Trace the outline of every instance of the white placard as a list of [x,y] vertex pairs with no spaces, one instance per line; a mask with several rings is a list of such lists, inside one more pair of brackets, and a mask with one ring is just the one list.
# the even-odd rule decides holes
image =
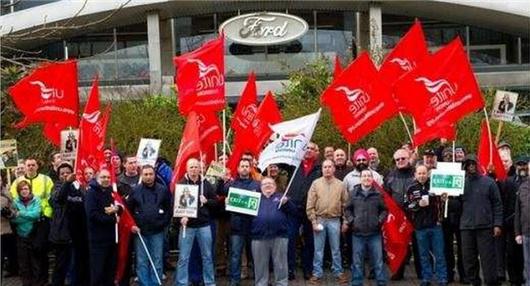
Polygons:
[[245,214],[255,216],[258,214],[261,197],[261,193],[259,192],[252,191],[230,187],[227,198],[226,210],[229,211]]
[[70,130],[65,130],[61,131],[60,136],[61,137],[60,142],[60,147],[62,159],[66,161],[75,160],[77,152],[79,139],[79,129],[72,129]]
[[0,169],[17,167],[18,157],[17,145],[17,141],[14,139],[9,139],[5,140],[1,140],[0,143],[0,156],[1,154],[0,163]]
[[497,120],[510,122],[513,121],[518,97],[518,93],[511,92],[498,90],[496,92],[494,103],[493,102],[492,118]]
[[197,216],[198,205],[199,197],[199,186],[195,185],[177,184],[175,188],[174,207],[173,217],[183,217],[196,218]]
[[430,191],[428,192],[438,195],[445,193],[449,196],[459,196],[464,193],[465,177],[465,171],[461,170],[449,169],[444,170],[442,169],[432,169],[430,176]]
[[157,159],[161,143],[162,140],[145,138],[141,138],[141,139],[137,153],[137,158],[139,166],[150,165],[154,167]]

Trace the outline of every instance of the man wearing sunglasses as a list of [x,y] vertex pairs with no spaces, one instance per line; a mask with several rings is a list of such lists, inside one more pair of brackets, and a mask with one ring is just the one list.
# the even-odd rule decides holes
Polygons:
[[[408,187],[414,183],[414,169],[410,163],[410,152],[405,149],[399,149],[393,154],[393,159],[395,163],[395,168],[391,170],[384,180],[384,188],[392,197],[398,205],[404,207]],[[417,249],[414,237],[413,238],[414,260],[417,277],[421,279],[421,267],[419,263],[419,255],[417,255]],[[399,269],[391,278],[393,280],[402,280],[405,269],[405,265],[408,262],[406,258]]]

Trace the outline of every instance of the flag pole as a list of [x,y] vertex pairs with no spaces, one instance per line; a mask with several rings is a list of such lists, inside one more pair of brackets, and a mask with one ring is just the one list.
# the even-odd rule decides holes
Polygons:
[[347,152],[348,150],[348,155],[347,160],[351,160],[351,143],[348,143],[348,147]]
[[483,109],[485,115],[486,123],[488,131],[489,149],[489,165],[492,165],[493,147],[492,141],[492,137],[490,124],[487,111],[485,107]]
[[400,117],[404,125],[408,136],[411,144],[413,144],[413,139],[409,128],[402,113],[403,112],[399,112]]
[[137,234],[139,238],[146,253],[153,271],[155,274],[158,284],[158,285],[162,285],[160,278],[153,261],[151,256],[143,239],[142,235],[138,232]]
[[503,125],[504,125],[504,121],[500,121],[498,125],[495,141],[495,144],[498,144],[499,142],[500,137]]
[[[226,131],[226,109],[227,108],[223,109],[223,116],[222,114],[223,120],[223,158],[226,158],[226,154],[227,136],[228,138]],[[226,173],[226,160],[223,160],[223,172]]]
[[455,160],[455,152],[456,146],[455,142],[457,141],[453,140],[452,143],[452,161],[454,164]]

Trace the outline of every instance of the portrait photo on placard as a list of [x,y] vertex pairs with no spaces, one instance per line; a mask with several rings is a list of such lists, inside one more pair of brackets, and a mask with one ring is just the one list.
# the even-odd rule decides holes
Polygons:
[[1,140],[0,143],[0,154],[1,158],[0,163],[0,168],[4,169],[5,168],[12,168],[17,166],[18,159],[17,142],[15,139],[10,139],[6,140]]
[[196,218],[197,216],[198,205],[199,197],[199,187],[195,185],[191,185],[177,184],[175,188],[174,211],[173,217],[185,217]]
[[140,166],[148,165],[155,166],[161,144],[161,140],[145,138],[141,138],[139,146],[137,153],[137,159]]
[[518,97],[518,93],[511,92],[499,90],[497,90],[495,96],[492,113],[492,118],[498,120],[511,122],[513,120],[516,108]]
[[79,135],[79,131],[76,129],[72,129],[70,130],[65,130],[61,131],[61,146],[60,144],[61,149],[62,159],[66,161],[71,160],[75,160],[76,155],[78,146]]

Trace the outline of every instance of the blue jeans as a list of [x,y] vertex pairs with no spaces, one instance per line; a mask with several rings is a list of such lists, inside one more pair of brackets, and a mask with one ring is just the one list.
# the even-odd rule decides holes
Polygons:
[[241,261],[243,248],[249,240],[249,238],[245,236],[235,235],[230,235],[230,274],[231,282],[241,282]]
[[296,243],[300,234],[300,227],[302,227],[302,232],[304,244],[301,250],[301,257],[302,267],[304,275],[310,275],[312,272],[312,268],[314,249],[314,243],[312,225],[306,216],[301,217],[301,216],[289,214],[288,217],[289,225],[288,236],[289,234],[288,251],[288,270],[290,274],[296,272]]
[[313,270],[313,275],[319,278],[323,277],[323,271],[322,266],[324,251],[326,240],[326,235],[329,239],[329,241],[332,257],[332,271],[335,276],[337,276],[343,272],[340,248],[340,218],[334,218],[332,219],[320,219],[320,222],[323,226],[323,230],[318,232],[314,232],[314,247]]
[[[198,241],[195,240],[192,247],[191,253],[189,258],[188,277],[190,283],[200,283],[203,281],[202,268],[202,264],[201,253]],[[210,225],[212,236],[212,256],[215,252],[215,248],[216,228],[214,221],[210,221]],[[213,259],[215,263],[215,255]]]
[[444,239],[441,226],[434,226],[434,227],[417,230],[415,231],[420,259],[422,275],[422,282],[431,282],[433,275],[433,265],[431,265],[431,252],[434,257],[434,270],[436,277],[438,283],[447,283],[447,270],[444,252]]
[[377,285],[386,285],[387,281],[386,273],[384,269],[383,261],[381,233],[371,234],[373,235],[364,236],[352,234],[353,255],[352,272],[352,286],[363,285],[364,275],[364,255],[367,249],[370,256],[371,266],[374,271],[376,282],[377,280]]
[[[147,255],[138,235],[136,233],[135,236],[136,269],[139,285],[143,286],[154,285],[158,285],[157,279],[150,263]],[[144,241],[155,266],[159,279],[162,280],[163,270],[163,258],[165,231],[163,231],[158,233],[149,235],[142,235]]]
[[175,281],[175,285],[180,286],[187,286],[189,281],[188,273],[189,259],[194,240],[197,238],[201,254],[202,263],[203,279],[205,285],[215,285],[215,280],[212,256],[212,233],[209,225],[198,228],[186,228],[185,233],[185,237],[183,237],[183,231],[182,226],[179,233],[179,257]]

